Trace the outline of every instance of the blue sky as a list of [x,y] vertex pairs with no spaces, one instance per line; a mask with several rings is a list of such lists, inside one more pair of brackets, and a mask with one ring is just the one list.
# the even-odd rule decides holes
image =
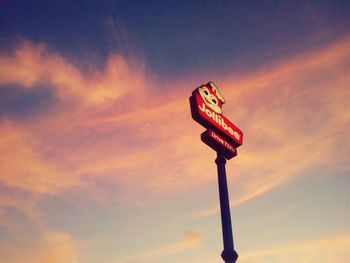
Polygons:
[[106,1],[102,4],[96,1],[6,1],[2,6],[2,45],[6,47],[8,43],[20,38],[26,38],[38,42],[43,42],[75,61],[88,57],[103,62],[112,52],[120,52],[125,55],[134,55],[143,56],[149,69],[153,71],[174,76],[197,70],[211,71],[224,70],[229,66],[240,70],[263,65],[266,61],[290,54],[302,49],[311,49],[327,40],[347,32],[349,21],[347,17],[350,7],[348,1],[256,1],[250,2],[228,1],[153,1],[149,2],[137,1]]

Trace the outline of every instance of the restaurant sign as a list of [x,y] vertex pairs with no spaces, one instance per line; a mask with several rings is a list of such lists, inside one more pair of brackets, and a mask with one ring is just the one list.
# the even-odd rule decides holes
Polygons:
[[[225,102],[225,100],[216,86],[213,82],[209,82],[209,83],[202,85],[194,90],[190,98],[191,114],[193,119],[203,126],[208,129],[205,133],[206,135],[202,135],[202,141],[204,136],[207,138],[204,142],[211,147],[215,144],[220,151],[223,147],[230,152],[233,152],[230,147],[237,148],[243,143],[243,132],[231,122],[223,115],[222,106]],[[214,143],[206,143],[209,137],[209,140],[214,139]],[[214,133],[220,140],[216,140],[212,137]],[[224,143],[220,142],[224,141]]]

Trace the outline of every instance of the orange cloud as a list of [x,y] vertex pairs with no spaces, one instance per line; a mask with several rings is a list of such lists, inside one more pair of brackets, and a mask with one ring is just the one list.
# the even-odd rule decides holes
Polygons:
[[[347,153],[350,149],[350,142],[347,138],[350,131],[350,110],[348,103],[350,96],[349,84],[350,80],[350,38],[346,38],[313,52],[305,53],[297,57],[288,59],[269,66],[263,70],[235,79],[226,79],[223,83],[228,102],[225,109],[225,114],[235,120],[245,133],[244,145],[238,149],[239,155],[227,166],[229,178],[232,165],[235,197],[232,201],[232,205],[237,205],[260,195],[284,183],[292,178],[307,175],[308,170],[314,167],[322,167],[330,170],[345,171],[350,168],[347,159]],[[218,205],[193,213],[193,217],[200,217],[219,212]]]
[[17,84],[29,89],[31,89],[41,84],[52,86],[60,99],[75,99],[87,105],[96,105],[110,103],[114,101],[122,96],[131,92],[141,93],[144,84],[143,67],[142,63],[133,61],[133,64],[129,63],[119,55],[114,55],[109,58],[103,71],[96,69],[89,75],[83,75],[80,70],[70,63],[63,57],[58,54],[50,52],[44,44],[36,44],[26,41],[21,43],[17,49],[11,54],[0,53],[0,85],[13,84]]
[[79,182],[78,178],[68,177],[46,159],[42,158],[37,150],[33,146],[38,139],[24,128],[9,121],[5,121],[2,126],[1,137],[0,143],[2,152],[0,159],[0,165],[2,173],[0,177],[0,182],[7,187],[20,189],[21,190],[42,193],[55,193],[60,189],[74,186],[80,183]]
[[[246,147],[242,147],[240,158],[236,165],[238,177],[242,179],[247,176],[253,176],[242,200],[255,196],[284,182],[291,177],[300,175],[309,168],[314,166],[337,167],[337,169],[349,169],[345,155],[338,155],[339,151],[344,153],[350,149],[350,145],[345,135],[350,131],[350,110],[347,102],[350,97],[349,83],[350,38],[346,38],[334,44],[317,51],[304,54],[289,61],[282,62],[254,75],[226,84],[230,87],[237,89],[239,95],[232,94],[238,118],[243,121],[243,128],[246,132]],[[234,117],[233,106],[231,112]],[[245,171],[250,171],[248,175]],[[254,175],[250,172],[254,170]]]
[[[41,235],[37,236],[35,240],[33,239],[26,243],[25,241],[21,240],[21,246],[10,247],[8,251],[6,251],[6,258],[2,258],[2,262],[7,263],[15,263],[19,262],[26,263],[46,263],[50,262],[55,263],[75,263],[79,262],[75,243],[68,234],[60,232],[48,231],[44,231]],[[4,245],[7,246],[6,242]],[[0,242],[1,245],[1,239]]]
[[320,261],[325,263],[338,262],[346,262],[350,255],[350,235],[348,233],[335,236],[312,240],[280,245],[275,247],[268,248],[257,251],[249,251],[241,253],[240,261],[243,263],[256,262],[260,263],[267,262],[293,262],[308,263]]
[[138,254],[122,259],[115,261],[118,263],[122,263],[143,262],[150,262],[164,258],[173,254],[182,252],[184,250],[190,249],[198,246],[201,240],[201,235],[197,232],[190,231],[184,234],[183,238],[171,244],[158,248]]
[[[21,222],[13,219],[6,208],[18,210],[29,220],[39,225],[45,225],[45,217],[37,206],[38,200],[53,195],[64,195],[68,192],[82,194],[86,202],[94,200],[106,205],[116,202],[139,205],[155,199],[201,191],[216,183],[216,175],[213,151],[199,141],[199,135],[203,130],[190,119],[188,96],[195,87],[192,79],[186,79],[175,82],[156,82],[144,74],[142,62],[133,63],[117,55],[110,57],[103,69],[93,69],[88,76],[59,54],[53,53],[43,45],[25,42],[12,53],[0,53],[0,85],[17,85],[24,89],[32,90],[44,85],[53,90],[58,102],[46,111],[26,119],[3,117],[0,124],[0,185],[9,191],[0,195],[0,224],[8,229],[21,231]],[[227,165],[228,175],[236,190],[232,204],[236,205],[256,197],[298,176],[306,176],[308,170],[315,166],[342,171],[349,170],[348,153],[350,149],[350,110],[348,104],[350,97],[350,38],[345,38],[317,50],[286,59],[257,72],[249,72],[240,77],[225,76],[222,82],[216,81],[227,101],[224,107],[225,114],[244,131],[246,137],[243,146],[238,149],[239,155]],[[42,251],[37,248],[13,258],[13,262],[62,262],[75,262],[74,243],[67,234],[53,233],[47,235],[43,234],[41,242],[49,245]],[[163,257],[194,247],[201,240],[195,236],[123,260],[149,260]],[[198,213],[202,216],[214,213],[219,210],[215,207]],[[97,181],[105,181],[113,190],[98,185]],[[251,256],[257,263],[262,252]],[[16,191],[24,193],[24,199]]]
[[[76,188],[103,203],[113,201],[139,203],[141,195],[143,202],[160,197],[179,194],[204,188],[216,181],[214,155],[210,149],[199,141],[199,135],[202,129],[190,119],[188,97],[194,87],[193,80],[181,80],[177,83],[167,83],[165,87],[144,76],[141,62],[134,66],[120,56],[112,56],[102,71],[95,68],[87,77],[60,55],[51,53],[42,45],[25,42],[12,54],[2,54],[0,62],[0,81],[2,85],[12,83],[34,90],[39,83],[48,83],[59,99],[59,104],[45,114],[22,121],[8,119],[2,122],[1,141],[2,151],[0,182],[4,185],[39,194],[61,194]],[[309,168],[315,165],[348,169],[345,155],[335,158],[337,152],[347,153],[350,146],[345,138],[349,132],[349,110],[347,103],[349,96],[349,70],[350,40],[346,38],[321,49],[281,61],[258,72],[251,72],[239,78],[226,76],[222,82],[217,82],[228,102],[224,107],[225,114],[245,132],[245,140],[237,158],[228,164],[228,174],[232,166],[235,185],[239,190],[232,204],[238,204],[262,194],[296,176],[301,176]],[[117,185],[119,190],[113,200],[105,199],[94,182],[98,179]],[[66,102],[71,100],[78,102],[67,106]]]

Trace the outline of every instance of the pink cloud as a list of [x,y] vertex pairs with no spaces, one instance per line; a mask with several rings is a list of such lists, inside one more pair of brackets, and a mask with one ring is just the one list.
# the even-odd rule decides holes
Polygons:
[[[118,55],[111,56],[103,69],[95,69],[87,76],[62,56],[49,50],[45,45],[25,42],[10,54],[0,53],[0,85],[12,84],[30,90],[46,85],[53,90],[58,103],[47,111],[27,119],[13,119],[4,117],[0,125],[0,185],[10,191],[0,194],[0,225],[20,233],[22,221],[13,219],[6,208],[15,209],[40,228],[46,229],[45,217],[37,206],[38,201],[48,196],[64,196],[72,192],[84,195],[84,202],[96,201],[103,205],[115,204],[142,205],[157,199],[180,196],[185,193],[196,193],[216,183],[214,152],[199,141],[199,134],[204,130],[190,119],[188,97],[197,84],[192,78],[176,81],[156,81],[151,77],[144,74],[142,61],[132,62]],[[239,77],[229,74],[222,77],[223,81],[215,80],[225,97],[224,113],[245,132],[244,145],[238,149],[239,155],[227,165],[229,178],[238,190],[231,204],[237,205],[269,191],[299,176],[307,176],[308,169],[317,166],[346,172],[349,168],[347,155],[350,150],[348,135],[350,131],[350,110],[348,102],[350,98],[350,38],[343,38],[320,49],[282,60],[256,72],[249,72]],[[75,243],[68,234],[43,230],[39,242],[43,246],[33,247],[27,245],[24,252],[8,262],[74,262],[76,258]],[[144,259],[161,258],[196,246],[200,241],[200,235],[191,235],[186,238],[168,245],[135,255],[132,259]],[[201,216],[218,212],[217,207],[197,212]],[[251,255],[252,259],[259,259],[260,255],[275,253],[274,251]],[[323,243],[317,241],[312,248],[316,253]],[[295,252],[305,255],[307,244]],[[105,181],[110,188],[98,185],[97,181]],[[30,198],[22,198],[17,192],[22,192]],[[336,242],[349,246],[337,237]],[[288,254],[291,246],[283,250]]]
[[86,105],[96,105],[111,103],[122,96],[131,92],[141,93],[144,84],[143,67],[142,63],[134,61],[129,63],[122,57],[118,55],[114,55],[109,58],[103,70],[95,69],[89,74],[83,74],[80,70],[59,54],[51,52],[44,44],[37,44],[27,41],[23,41],[13,53],[0,53],[0,72],[1,76],[0,81],[0,85],[13,84],[17,84],[29,89],[34,88],[41,84],[49,85],[53,87],[57,95],[61,99],[73,99]]
[[[349,83],[350,39],[344,38],[319,50],[305,53],[296,57],[290,58],[271,65],[258,72],[248,74],[239,78],[227,78],[222,85],[227,88],[226,95],[228,103],[225,107],[225,114],[233,117],[245,133],[245,141],[243,146],[238,149],[238,157],[228,164],[228,172],[232,166],[235,188],[239,191],[231,202],[234,206],[256,197],[298,176],[306,176],[308,171],[313,167],[322,167],[332,171],[348,171],[347,153],[350,149],[350,145],[347,135],[350,131],[350,109],[347,104],[350,97]],[[214,206],[195,213],[195,217],[208,215],[218,212],[218,207]]]
[[[2,122],[1,139],[2,149],[7,155],[2,154],[0,184],[39,194],[58,195],[77,189],[102,202],[122,202],[137,203],[142,195],[143,202],[165,196],[175,196],[185,192],[202,189],[215,182],[214,153],[198,140],[202,129],[190,119],[188,97],[195,86],[192,79],[180,80],[176,83],[165,82],[166,87],[146,76],[142,69],[143,62],[132,63],[117,55],[111,57],[103,70],[96,69],[87,76],[63,57],[50,51],[42,45],[25,42],[13,54],[1,54],[0,73],[0,84],[17,84],[29,89],[35,89],[39,83],[48,83],[59,99],[59,104],[47,114],[23,121],[8,119]],[[233,175],[240,191],[233,203],[238,204],[255,197],[297,176],[301,176],[305,170],[315,165],[335,166],[349,169],[344,157],[334,157],[336,152],[346,152],[350,147],[344,139],[349,130],[349,112],[347,101],[350,96],[348,87],[349,79],[349,39],[345,38],[314,52],[310,52],[273,64],[258,72],[249,72],[241,77],[225,76],[218,84],[227,101],[224,107],[225,114],[245,132],[245,141],[236,159],[232,161]],[[96,179],[105,180],[117,186],[119,191],[114,200],[104,200],[94,183]]]
[[[17,246],[11,247],[6,252],[6,258],[2,258],[2,262],[7,263],[23,262],[24,263],[45,263],[49,262],[56,263],[76,263],[80,261],[77,254],[77,248],[75,243],[72,239],[67,233],[52,231],[47,230],[39,234],[29,242],[24,242],[22,239],[19,247],[16,243]],[[0,244],[6,246],[8,243],[1,244],[2,242],[0,238]]]
[[163,259],[173,254],[179,253],[185,250],[192,249],[199,245],[200,241],[201,241],[201,237],[200,233],[192,231],[188,231],[190,232],[185,232],[183,237],[179,240],[171,244],[166,245],[162,247],[157,248],[127,257],[116,261],[117,263],[146,262],[151,262],[155,260]]
[[317,239],[300,241],[296,243],[290,243],[264,249],[257,251],[258,250],[242,253],[242,257],[240,257],[240,261],[244,263],[253,262],[266,262],[270,261],[279,262],[281,261],[286,262],[293,262],[297,261],[302,263],[320,261],[327,263],[334,262],[345,262],[348,258],[350,254],[349,252],[350,246],[350,237],[349,233],[348,233]]

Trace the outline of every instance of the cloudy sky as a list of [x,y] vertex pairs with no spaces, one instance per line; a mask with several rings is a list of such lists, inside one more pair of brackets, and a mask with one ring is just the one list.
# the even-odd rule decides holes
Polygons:
[[0,6],[0,263],[205,263],[220,262],[222,244],[215,159],[215,153],[198,139],[205,129],[191,119],[188,98],[196,87],[211,80],[219,87],[227,102],[223,107],[225,115],[244,132],[244,143],[238,150],[238,156],[226,163],[235,243],[240,263],[320,262],[324,263],[349,262],[350,254],[350,34],[350,1],[72,1],[22,1],[2,0]]

